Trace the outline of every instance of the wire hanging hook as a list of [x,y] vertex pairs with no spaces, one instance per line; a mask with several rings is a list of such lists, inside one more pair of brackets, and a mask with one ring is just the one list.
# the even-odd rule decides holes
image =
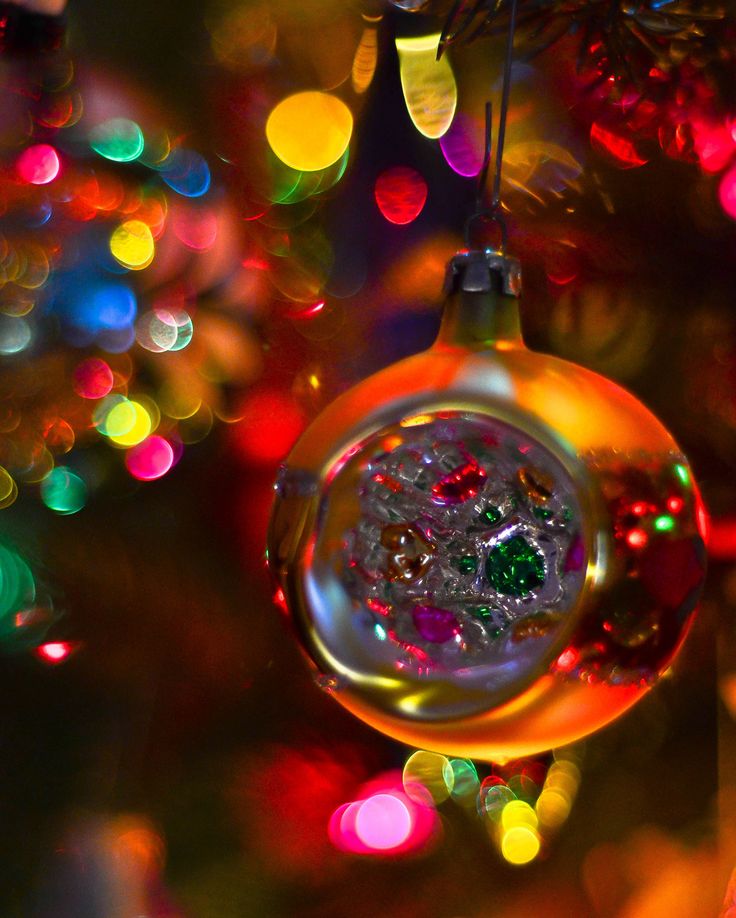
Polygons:
[[470,248],[472,225],[479,220],[497,223],[501,233],[501,243],[499,251],[504,252],[508,235],[506,222],[501,209],[501,179],[511,83],[511,73],[513,58],[513,48],[517,11],[517,0],[510,0],[509,22],[504,60],[501,102],[499,114],[499,122],[491,200],[489,207],[483,208],[483,198],[486,187],[492,152],[492,105],[489,100],[485,106],[484,156],[477,182],[475,211],[467,220],[465,226],[465,244]]

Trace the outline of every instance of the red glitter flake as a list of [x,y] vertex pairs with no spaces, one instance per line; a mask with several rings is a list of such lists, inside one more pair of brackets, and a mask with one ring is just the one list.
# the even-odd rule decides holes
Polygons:
[[442,477],[432,488],[432,494],[434,502],[444,506],[462,503],[477,496],[487,477],[486,472],[472,460]]
[[371,610],[385,617],[386,617],[390,614],[391,610],[390,606],[376,599],[368,599],[366,603]]
[[385,476],[381,473],[377,473],[373,476],[373,480],[379,484],[383,485],[394,493],[397,493],[403,490],[402,484],[389,476]]

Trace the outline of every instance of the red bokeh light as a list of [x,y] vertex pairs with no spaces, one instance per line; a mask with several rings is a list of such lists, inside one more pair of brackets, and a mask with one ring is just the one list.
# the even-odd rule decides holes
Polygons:
[[284,458],[304,427],[304,418],[290,394],[273,389],[265,389],[252,393],[242,407],[241,420],[232,428],[238,450],[250,460],[266,463],[272,463]]
[[39,185],[48,184],[56,178],[60,170],[60,161],[56,150],[48,144],[37,144],[27,148],[21,153],[16,162],[16,168],[19,175],[22,180],[31,184]]
[[426,848],[437,838],[440,825],[436,811],[428,796],[426,803],[408,796],[404,791],[401,772],[391,770],[365,784],[359,789],[356,800],[342,805],[333,812],[329,822],[328,830],[331,841],[340,850],[355,854],[379,856],[393,856],[416,853]]
[[424,178],[415,170],[409,167],[397,166],[384,171],[377,179],[374,192],[376,202],[382,214],[389,222],[399,225],[411,223],[421,212],[427,199],[428,189]]
[[39,645],[35,651],[36,656],[44,662],[50,665],[56,665],[65,661],[70,655],[74,651],[75,647],[71,642],[49,642]]

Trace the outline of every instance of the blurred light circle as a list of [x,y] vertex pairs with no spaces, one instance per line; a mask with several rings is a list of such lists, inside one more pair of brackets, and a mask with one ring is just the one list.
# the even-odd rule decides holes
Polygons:
[[30,344],[32,337],[31,327],[25,319],[0,315],[0,354],[9,355],[20,353]]
[[409,836],[412,828],[412,819],[408,808],[401,800],[391,794],[377,794],[362,802],[355,818],[355,830],[358,837],[367,847],[377,850],[388,850],[401,846]]
[[110,242],[110,251],[117,261],[126,268],[137,270],[145,268],[152,262],[155,251],[153,236],[150,227],[141,220],[132,219],[125,222],[116,228],[111,235]]
[[105,422],[108,438],[118,445],[126,447],[135,446],[147,438],[151,432],[152,424],[151,417],[144,407],[137,401],[128,401],[113,408],[106,418]]
[[76,393],[85,399],[99,399],[109,394],[113,386],[113,374],[109,365],[102,359],[93,357],[83,360],[75,369],[73,373],[73,384]]
[[84,481],[67,467],[59,466],[51,471],[47,477],[41,482],[41,496],[45,505],[56,512],[63,515],[69,515],[77,512],[83,508],[86,502],[87,489]]
[[538,855],[540,848],[540,838],[534,830],[527,826],[522,825],[513,827],[504,832],[501,843],[501,851],[503,856],[508,863],[516,865],[522,865],[530,862]]
[[170,443],[161,436],[154,435],[147,438],[126,452],[125,459],[126,466],[131,475],[138,480],[147,481],[158,479],[167,473],[174,463],[174,451]]
[[144,138],[141,128],[135,122],[125,118],[112,118],[98,125],[91,130],[89,135],[90,145],[93,150],[106,159],[119,162],[130,162],[136,160],[144,150]]
[[241,410],[241,419],[232,429],[238,446],[242,453],[250,459],[266,462],[272,462],[282,458],[286,455],[303,429],[304,419],[292,396],[275,389],[266,389],[252,393],[245,401]]
[[421,213],[427,198],[428,190],[425,180],[417,171],[409,167],[397,166],[384,171],[378,178],[375,185],[374,196],[379,209],[386,220],[394,224],[403,225],[410,223]]
[[178,326],[172,314],[166,310],[157,307],[141,316],[136,327],[136,338],[139,344],[145,349],[155,353],[159,353],[171,350],[177,341],[178,333]]
[[353,126],[353,117],[349,108],[337,97],[326,92],[308,91],[292,95],[283,100],[271,111],[266,124],[266,136],[271,148],[278,158],[288,166],[299,171],[314,171],[324,169],[336,162],[346,151],[352,134]]
[[16,168],[21,179],[31,184],[38,185],[48,184],[56,178],[60,170],[60,162],[57,152],[50,144],[37,144],[27,148],[21,153],[16,162]]
[[724,174],[719,185],[719,198],[722,208],[729,217],[736,220],[736,165]]
[[17,498],[18,494],[18,488],[15,481],[8,471],[4,468],[0,467],[0,509],[3,509],[13,504]]
[[502,813],[501,820],[503,828],[508,830],[516,826],[523,825],[536,829],[538,824],[538,818],[536,812],[529,804],[522,800],[516,799],[508,802],[504,807]]
[[441,137],[439,142],[443,154],[449,166],[459,175],[465,177],[474,177],[478,175],[483,164],[484,148],[484,138],[476,122],[468,116],[461,113],[456,114],[448,131]]
[[448,798],[453,788],[453,773],[448,759],[441,754],[422,750],[418,750],[408,758],[403,769],[402,780],[405,793],[413,800],[420,803],[426,803],[426,795],[429,794],[434,803],[440,803]]
[[121,394],[114,394],[106,396],[95,409],[93,416],[93,423],[101,433],[107,436],[122,436],[132,428],[136,419],[136,413],[129,400]]
[[194,198],[204,195],[209,189],[211,181],[211,175],[209,167],[205,159],[197,152],[182,148],[176,148],[158,168],[162,179],[171,189],[185,197]]

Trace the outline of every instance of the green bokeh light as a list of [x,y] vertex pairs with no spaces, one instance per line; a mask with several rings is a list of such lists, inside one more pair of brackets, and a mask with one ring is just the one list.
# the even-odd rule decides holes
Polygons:
[[59,466],[53,470],[41,483],[41,497],[46,506],[58,513],[65,515],[74,514],[83,508],[86,502],[87,489],[83,480],[67,467]]
[[113,118],[98,125],[90,131],[89,139],[91,148],[100,155],[107,159],[118,162],[130,162],[136,160],[142,154],[144,147],[144,138],[141,128],[133,121],[123,118]]

